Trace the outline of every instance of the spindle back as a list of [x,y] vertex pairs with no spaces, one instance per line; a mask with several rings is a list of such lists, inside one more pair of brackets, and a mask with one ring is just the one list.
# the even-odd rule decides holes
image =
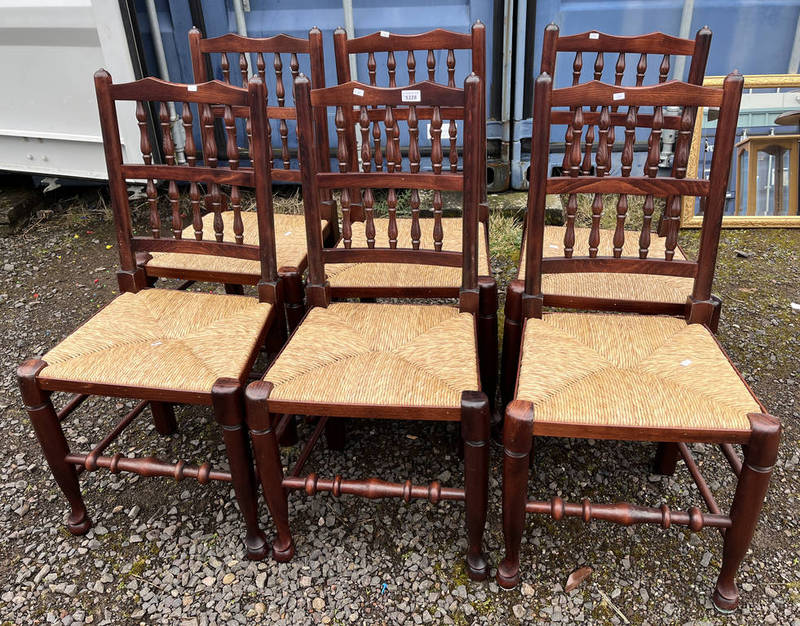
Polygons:
[[[710,294],[743,82],[742,76],[735,72],[726,78],[722,90],[673,81],[652,86],[626,87],[593,81],[568,88],[553,89],[551,76],[543,72],[535,82],[533,153],[549,155],[550,131],[556,110],[566,110],[579,139],[586,115],[595,115],[600,139],[593,151],[595,176],[580,175],[584,151],[579,140],[573,143],[567,157],[566,176],[548,176],[548,158],[535,159],[528,199],[525,294],[531,304],[526,306],[526,315],[540,315],[542,301],[541,276],[542,272],[614,272],[692,277],[695,281],[691,299],[697,302],[710,302]],[[709,180],[686,179],[686,166],[694,111],[698,106],[720,108]],[[700,250],[697,261],[676,260],[674,256],[682,195],[703,196],[705,208]],[[569,195],[562,257],[543,258],[545,197],[548,193]],[[657,177],[660,136],[663,128],[663,108],[669,106],[683,107],[673,177]],[[622,253],[626,234],[625,227],[629,194],[644,196],[643,221],[640,233],[638,258],[624,257]],[[652,107],[652,123],[647,160],[642,175],[632,177],[634,130],[642,107]],[[670,222],[663,259],[648,258],[655,197],[669,199],[665,211]],[[591,225],[587,252],[583,254],[576,248],[574,219],[578,193],[593,194]],[[615,195],[616,220],[612,255],[599,256],[600,223],[604,207],[603,199],[610,194]],[[612,126],[623,126],[625,139],[622,149],[620,176],[608,176],[613,146],[608,138]],[[626,113],[612,114],[614,107],[626,107]]]
[[[325,76],[322,34],[319,28],[314,27],[309,31],[308,40],[283,34],[265,38],[245,37],[232,33],[212,38],[203,38],[198,28],[192,28],[189,33],[189,44],[195,81],[202,82],[208,81],[208,68],[218,62],[223,82],[246,87],[249,75],[257,74],[265,85],[267,94],[268,139],[269,159],[272,166],[272,176],[275,181],[300,183],[299,166],[292,169],[292,160],[289,145],[290,126],[295,126],[294,131],[296,135],[296,109],[294,105],[293,83],[302,70],[309,76],[315,88],[325,86]],[[319,148],[322,157],[320,161],[327,171],[329,146],[327,132],[321,134]],[[272,140],[275,135],[270,127],[275,124],[280,144],[273,147]],[[236,115],[246,117],[247,108],[234,109]],[[321,128],[327,129],[327,121],[323,119],[317,121]],[[222,117],[222,111],[216,106],[213,111],[217,117]],[[284,80],[287,69],[290,74],[288,89]],[[232,68],[232,56],[237,66]],[[267,63],[271,63],[271,68],[267,69]]]
[[[338,83],[343,84],[351,81],[350,56],[366,55],[369,86],[378,87],[378,65],[376,56],[385,53],[388,82],[388,88],[398,87],[398,77],[396,52],[405,52],[407,86],[418,81],[418,73],[426,72],[427,81],[440,83],[455,88],[457,84],[456,50],[470,51],[470,69],[466,74],[473,73],[481,80],[480,117],[482,164],[486,162],[485,134],[486,102],[486,27],[478,20],[472,25],[470,34],[437,29],[422,33],[408,35],[381,31],[349,40],[344,29],[338,28],[334,33],[334,46]],[[447,120],[448,156],[450,172],[457,172],[459,165],[458,135],[459,129],[457,121],[464,119],[464,111],[455,107],[443,113],[443,119]],[[346,137],[350,144],[351,170],[357,169],[356,129],[360,121],[360,111],[346,111]],[[483,222],[488,218],[488,206],[486,202],[486,173],[481,165],[481,196],[480,217]],[[433,110],[428,107],[416,107],[417,120],[432,120]],[[401,155],[400,130],[397,126],[393,137],[387,137],[386,142],[393,141],[396,155]],[[366,112],[371,122],[381,122],[384,116],[382,110],[370,109]],[[417,52],[425,52],[425,70],[417,71]],[[396,119],[408,114],[407,107],[396,107],[394,113]],[[379,129],[373,126],[373,137],[380,142]],[[427,140],[424,133],[418,140],[424,146]],[[361,207],[353,219],[362,219]],[[399,86],[403,84],[401,71]]]
[[[639,87],[644,85],[648,68],[648,55],[660,56],[657,81],[662,84],[667,80],[671,67],[671,58],[677,56],[689,57],[690,61],[687,83],[701,85],[703,81],[713,32],[705,26],[698,30],[694,40],[680,38],[659,32],[635,36],[618,36],[592,31],[574,35],[560,36],[558,25],[550,24],[545,28],[541,66],[541,70],[554,78],[557,65],[558,53],[574,53],[572,65],[572,86],[586,81],[583,53],[595,53],[595,58],[591,70],[591,80],[602,81],[612,66],[605,63],[606,55],[617,55],[613,68],[615,85],[632,84]],[[586,148],[580,170],[582,176],[590,173],[591,153],[599,120],[595,107],[585,113],[583,123],[584,141]],[[575,132],[570,111],[553,112],[551,123],[566,125],[564,161],[562,165],[562,174],[567,175],[567,155],[571,150]],[[662,129],[679,130],[681,123],[680,115],[665,115],[662,124]],[[651,115],[640,113],[636,119],[636,128],[652,128],[653,120]],[[635,68],[626,62],[628,55],[638,56]],[[613,117],[622,117],[618,106],[613,106],[610,112]],[[610,128],[609,141],[613,145],[615,141],[613,124]],[[624,80],[627,73],[629,80]]]
[[[108,71],[100,70],[94,75],[121,266],[119,277],[121,290],[137,291],[144,286],[143,274],[137,270],[151,252],[172,252],[224,256],[261,262],[260,298],[274,303],[277,274],[275,254],[270,172],[266,141],[266,110],[263,103],[267,93],[260,77],[251,78],[245,89],[214,81],[193,85],[174,84],[153,78],[115,85]],[[127,182],[146,180],[147,236],[136,236]],[[195,123],[207,128],[213,124],[214,107],[222,110],[225,139],[225,163],[220,165],[214,132],[202,132],[203,144],[197,147],[194,138]],[[118,106],[122,114],[135,114],[140,131],[140,160],[132,154],[136,149],[121,144],[118,119]],[[245,239],[255,240],[244,233],[242,188],[254,189],[259,245],[245,243]],[[250,129],[246,151],[250,161],[242,165],[240,156],[246,150],[237,144],[237,109],[247,109]],[[164,164],[157,164],[153,154],[157,151],[148,124],[149,115],[158,121]],[[182,157],[173,138],[172,123],[182,125],[186,137]],[[204,213],[213,213],[213,236],[204,230]],[[188,206],[182,206],[179,184],[188,186]],[[183,230],[190,222],[194,227],[194,239],[183,239]],[[174,103],[178,119],[170,120],[169,103]],[[167,207],[169,216],[168,224],[162,224],[161,213]],[[166,181],[166,203],[158,192]],[[226,221],[233,232],[225,232]]]
[[[472,73],[465,81],[463,90],[426,81],[415,83],[406,88],[383,88],[352,82],[329,88],[311,90],[309,81],[302,76],[295,82],[303,164],[303,193],[308,243],[309,275],[307,290],[309,305],[326,306],[330,298],[324,271],[325,263],[408,263],[462,267],[461,307],[472,312],[477,305],[477,236],[481,147],[480,116],[481,80]],[[339,173],[320,172],[314,165],[314,151],[316,110],[335,109]],[[461,172],[442,171],[441,120],[446,113],[456,109],[464,111],[464,166]],[[405,121],[411,139],[409,151],[409,169],[404,171],[401,158],[392,141],[386,144],[386,171],[376,166],[383,161],[383,154],[372,150],[369,140],[369,112],[380,106],[386,137],[392,137],[397,126]],[[343,248],[323,249],[318,215],[320,190],[339,189],[341,194]],[[462,192],[462,252],[443,250],[442,191]],[[419,140],[418,113],[420,109],[430,111],[432,123],[432,151],[433,173],[419,173]],[[376,248],[373,188],[388,190],[387,199],[389,248]],[[354,187],[363,191],[365,247],[353,247],[350,192]],[[410,247],[398,247],[397,190],[410,190]],[[363,134],[361,170],[352,167],[351,145],[346,136],[346,112],[359,111],[359,125]],[[419,190],[432,190],[433,241],[421,241]],[[396,110],[405,110],[405,116],[395,115]]]

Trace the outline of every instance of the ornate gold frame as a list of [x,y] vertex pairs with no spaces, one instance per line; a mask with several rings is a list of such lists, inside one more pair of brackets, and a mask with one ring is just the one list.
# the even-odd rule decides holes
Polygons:
[[[759,227],[784,228],[789,227],[800,228],[800,216],[783,216],[779,217],[759,216],[724,216],[722,223],[723,228],[736,228]],[[800,87],[800,74],[766,74],[764,75],[745,75],[744,88],[771,88]],[[687,168],[687,178],[693,178],[697,176],[702,129],[703,107],[698,107]],[[696,228],[702,225],[702,217],[694,214],[695,203],[696,197],[684,195],[681,214],[681,227]],[[724,80],[725,76],[711,76],[705,78],[703,85],[721,88]]]

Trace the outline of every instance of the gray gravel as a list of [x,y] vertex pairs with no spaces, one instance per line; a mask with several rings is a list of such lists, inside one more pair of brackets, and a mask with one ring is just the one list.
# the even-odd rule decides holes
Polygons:
[[[760,237],[726,231],[719,261],[726,281],[716,290],[726,298],[720,337],[759,394],[786,426],[782,450],[760,528],[740,575],[742,606],[737,614],[723,619],[712,610],[709,598],[720,562],[721,538],[713,529],[695,536],[680,529],[636,528],[529,517],[523,548],[523,585],[504,593],[492,582],[469,583],[461,561],[465,547],[463,507],[458,504],[431,504],[292,495],[289,501],[298,554],[289,564],[247,562],[242,545],[243,527],[228,486],[110,474],[102,470],[82,477],[84,493],[95,527],[84,538],[71,537],[63,528],[66,507],[42,458],[17,394],[13,370],[24,358],[42,353],[114,296],[116,255],[111,226],[92,212],[76,212],[63,200],[52,221],[36,225],[26,234],[0,240],[0,300],[4,341],[0,346],[0,428],[5,450],[0,463],[0,617],[5,623],[98,624],[170,623],[183,625],[253,623],[288,624],[313,623],[360,624],[670,623],[800,624],[800,541],[798,537],[798,327],[800,316],[791,314],[788,300],[800,301],[800,233]],[[541,440],[530,484],[531,495],[602,501],[629,498],[641,503],[685,508],[700,502],[685,467],[669,478],[648,475],[654,445],[585,441]],[[329,452],[320,444],[307,465],[308,471],[424,482],[440,477],[457,486],[461,480],[454,425],[361,421],[350,426],[346,453]],[[209,409],[179,408],[179,433],[164,439],[142,418],[118,440],[116,451],[224,465],[224,448]],[[91,446],[132,403],[118,400],[91,400],[66,424],[67,436],[77,450]],[[485,540],[493,565],[502,557],[499,490],[500,455],[492,451],[489,522]],[[734,484],[718,451],[694,445],[698,461],[723,503],[728,501]],[[576,591],[563,592],[570,572],[586,564],[595,571]],[[263,505],[262,525],[270,535],[273,526]],[[753,252],[752,258],[735,257],[734,248]],[[298,454],[294,448],[286,452],[287,464]],[[684,242],[690,250],[696,239],[692,234]]]

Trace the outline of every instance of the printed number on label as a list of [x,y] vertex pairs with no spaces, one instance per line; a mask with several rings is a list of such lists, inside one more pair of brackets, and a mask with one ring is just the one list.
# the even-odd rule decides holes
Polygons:
[[420,90],[403,90],[401,93],[402,102],[421,102],[421,94]]

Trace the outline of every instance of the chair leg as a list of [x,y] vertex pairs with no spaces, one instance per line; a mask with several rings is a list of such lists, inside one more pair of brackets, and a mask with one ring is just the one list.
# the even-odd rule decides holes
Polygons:
[[483,551],[482,541],[486,523],[488,502],[489,419],[490,415],[488,399],[484,393],[464,390],[461,397],[462,419],[462,435],[464,443],[465,491],[465,502],[468,543],[468,551],[466,560],[468,576],[475,581],[484,580],[488,575],[489,568],[487,559]]
[[477,317],[478,335],[478,348],[481,376],[482,391],[487,395],[491,412],[495,406],[497,382],[497,363],[498,359],[497,344],[497,282],[491,277],[479,277],[479,312]]
[[66,457],[70,452],[57,414],[50,399],[50,394],[40,389],[36,379],[37,375],[47,365],[43,360],[31,359],[24,362],[16,371],[23,401],[47,462],[56,481],[70,505],[71,511],[67,523],[68,531],[74,535],[84,535],[90,528],[92,523],[87,513],[80,489],[77,473],[73,464],[66,462]]
[[175,417],[173,404],[161,402],[150,402],[150,408],[153,419],[153,422],[158,433],[163,436],[168,436],[174,434],[177,430],[177,422]]
[[243,391],[239,381],[229,378],[219,378],[212,387],[212,400],[217,421],[221,425],[229,463],[232,483],[240,509],[246,525],[246,536],[245,541],[248,557],[252,560],[261,560],[267,555],[267,545],[266,538],[258,523],[257,496],[256,485],[244,415]]
[[231,295],[244,295],[244,286],[240,284],[230,284],[226,283],[224,286],[224,290],[226,294]]
[[522,297],[524,290],[524,283],[519,280],[514,280],[508,285],[504,310],[505,316],[504,323],[501,376],[501,400],[503,407],[513,399],[519,362],[522,336]]
[[680,454],[677,443],[671,442],[663,442],[658,444],[656,455],[653,467],[653,473],[664,475],[674,475]]
[[733,525],[725,532],[721,570],[712,599],[715,606],[720,612],[732,612],[737,608],[739,600],[738,590],[735,581],[736,574],[750,544],[766,494],[772,471],[777,455],[781,428],[778,420],[771,415],[749,414],[752,431],[736,489],[730,513]]
[[280,277],[284,284],[284,292],[286,316],[289,333],[293,332],[299,324],[305,313],[303,287],[301,274],[294,268],[289,269],[285,268],[280,271]]
[[328,449],[338,451],[342,451],[345,446],[345,437],[346,429],[345,420],[341,418],[329,417],[325,425],[325,429],[326,441]]
[[533,406],[528,402],[514,400],[507,406],[504,427],[503,492],[503,530],[505,545],[505,555],[497,570],[496,581],[502,587],[508,589],[515,587],[519,582],[520,548],[522,536],[525,527],[527,494],[529,471],[529,454],[532,446]]
[[247,414],[247,421],[253,445],[256,464],[263,492],[278,535],[272,545],[272,555],[275,560],[281,562],[289,561],[293,557],[295,550],[288,522],[288,504],[287,491],[282,487],[283,473],[280,452],[274,430],[272,418],[267,409],[267,402],[273,384],[263,381],[257,381],[248,386],[246,394]]

